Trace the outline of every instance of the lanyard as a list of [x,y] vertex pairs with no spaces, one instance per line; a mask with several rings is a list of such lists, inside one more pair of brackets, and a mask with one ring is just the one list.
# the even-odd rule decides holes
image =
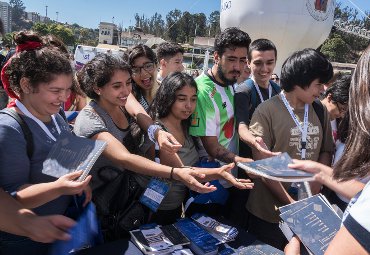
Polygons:
[[[253,83],[256,89],[261,101],[261,103],[265,101],[263,98],[263,97],[258,84],[256,83],[254,79],[252,79],[253,81]],[[268,86],[269,92],[269,99],[271,98],[272,94],[272,87],[270,83],[269,84],[269,88]]]
[[301,133],[302,137],[301,138],[301,159],[305,160],[306,156],[307,134],[308,132],[308,111],[309,105],[305,103],[305,107],[303,127],[302,126],[299,122],[291,107],[284,94],[283,91],[280,94],[280,95],[285,106],[290,114],[296,125],[299,129]]
[[[56,141],[56,138],[52,135],[50,131],[43,122],[38,119],[33,115],[28,110],[20,101],[16,99],[15,104],[16,102],[16,105],[23,114],[28,117],[34,120],[43,130],[53,141]],[[62,133],[61,132],[60,128],[56,120],[54,115],[51,115],[51,117],[57,130],[58,134]]]

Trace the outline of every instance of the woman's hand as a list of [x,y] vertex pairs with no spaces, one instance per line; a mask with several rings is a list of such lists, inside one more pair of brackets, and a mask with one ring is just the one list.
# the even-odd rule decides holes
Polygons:
[[[81,194],[85,190],[88,185],[89,181],[91,180],[91,176],[89,176],[84,180],[80,182],[76,181],[76,179],[84,172],[82,171],[78,171],[64,175],[57,180],[55,182],[59,191],[61,195],[70,195]],[[86,194],[86,197],[90,196],[90,200],[91,198],[91,192],[90,194]]]
[[294,236],[285,247],[284,250],[285,255],[300,255],[300,241],[297,236]]
[[85,199],[83,205],[84,208],[91,200],[92,198],[92,190],[90,186],[88,185],[84,188],[83,193],[82,191],[79,195],[81,196],[84,192],[85,196]]
[[161,150],[165,150],[170,153],[176,153],[182,146],[175,138],[173,135],[163,130],[159,129],[157,132],[158,136],[157,137],[157,141],[159,145]]
[[209,184],[208,182],[204,184],[200,183],[197,179],[204,179],[205,175],[206,174],[198,173],[194,168],[190,167],[183,167],[181,168],[175,168],[173,169],[173,173],[172,175],[174,179],[180,181],[190,189],[196,192],[201,193],[206,193],[215,191],[217,188],[214,186]]
[[325,176],[326,172],[331,172],[330,168],[317,162],[316,162],[309,160],[299,160],[293,159],[293,163],[288,165],[291,168],[302,170],[310,173],[314,174],[314,180],[320,183],[322,183]]

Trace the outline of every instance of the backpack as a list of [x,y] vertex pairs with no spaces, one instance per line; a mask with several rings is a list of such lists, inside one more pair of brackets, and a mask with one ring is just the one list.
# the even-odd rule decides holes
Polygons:
[[24,118],[13,109],[6,108],[2,110],[1,109],[0,114],[4,114],[8,115],[17,121],[17,122],[20,126],[24,135],[25,141],[26,139],[27,153],[28,157],[30,160],[33,154],[34,145],[33,140],[33,136],[31,131],[28,126],[23,119]]
[[[245,81],[245,84],[248,90],[251,91],[251,104],[250,111],[253,109],[252,113],[257,107],[257,92],[255,88],[254,83],[252,79],[249,79]],[[319,119],[322,128],[323,128],[325,123],[324,120],[324,107],[320,100],[316,99],[312,104],[312,106],[315,112]],[[281,88],[275,82],[271,81],[270,82],[271,87],[272,85],[272,89],[276,91],[276,92],[280,92]]]
[[[20,126],[24,135],[24,137],[26,141],[27,155],[30,160],[32,156],[34,148],[33,136],[31,131],[26,123],[23,119],[22,115],[18,114],[14,109],[6,108],[4,108],[4,109],[0,111],[0,114],[4,114],[8,115],[17,121],[17,122]],[[61,109],[59,113],[66,122],[66,120],[65,115],[63,110]]]

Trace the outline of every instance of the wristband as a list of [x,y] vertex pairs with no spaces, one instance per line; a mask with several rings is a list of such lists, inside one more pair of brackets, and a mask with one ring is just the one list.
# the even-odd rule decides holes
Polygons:
[[170,180],[173,180],[173,175],[174,167],[172,167],[170,173]]
[[154,124],[153,124],[149,126],[147,131],[149,139],[154,143],[156,143],[155,134],[155,132],[159,129],[161,129],[161,126]]

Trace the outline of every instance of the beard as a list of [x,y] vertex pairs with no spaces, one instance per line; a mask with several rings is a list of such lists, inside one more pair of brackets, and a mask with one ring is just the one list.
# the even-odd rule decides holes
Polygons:
[[232,72],[238,73],[239,75],[239,76],[235,78],[229,79],[225,76],[225,72],[227,71],[224,71],[221,64],[219,62],[217,68],[217,73],[218,77],[222,80],[225,85],[233,85],[237,82],[237,78],[240,76],[240,72],[235,70]]

